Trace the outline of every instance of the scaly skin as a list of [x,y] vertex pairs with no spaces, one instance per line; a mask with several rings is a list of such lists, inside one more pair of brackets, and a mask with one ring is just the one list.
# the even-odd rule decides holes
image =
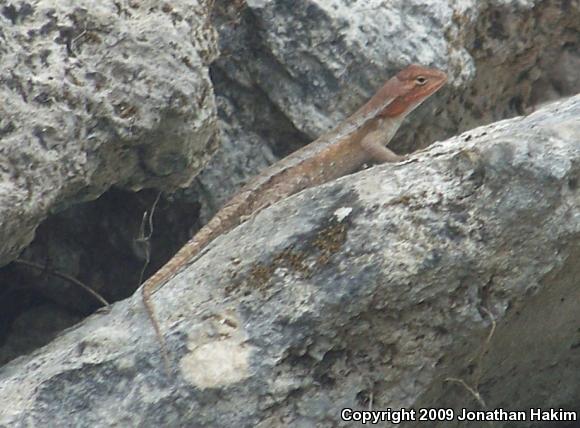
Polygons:
[[233,229],[251,215],[278,201],[309,187],[313,187],[354,172],[366,162],[397,162],[405,159],[385,147],[391,140],[403,120],[408,114],[445,84],[447,77],[444,72],[412,64],[386,82],[382,88],[364,105],[335,129],[269,167],[246,185],[189,241],[158,271],[145,282],[142,288],[142,296],[144,304],[161,346],[162,353],[168,370],[170,366],[166,344],[156,317],[151,297],[155,290],[167,282],[184,267],[188,265],[215,238]]

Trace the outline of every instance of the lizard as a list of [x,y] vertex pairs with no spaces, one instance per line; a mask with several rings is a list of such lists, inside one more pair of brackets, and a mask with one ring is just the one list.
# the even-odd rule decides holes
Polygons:
[[447,75],[443,71],[414,64],[406,67],[386,82],[370,100],[335,128],[267,168],[244,186],[158,271],[145,281],[142,287],[142,300],[161,347],[166,366],[170,367],[166,343],[159,324],[151,298],[154,292],[194,260],[209,243],[219,236],[232,230],[246,219],[272,204],[307,188],[316,186],[354,172],[367,162],[383,163],[404,161],[407,157],[398,155],[386,147],[392,139],[405,117],[446,83]]

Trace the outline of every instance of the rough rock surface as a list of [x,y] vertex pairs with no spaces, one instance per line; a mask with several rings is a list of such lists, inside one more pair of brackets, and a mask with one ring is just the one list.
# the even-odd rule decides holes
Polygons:
[[[546,405],[578,410],[580,362],[578,324],[580,233],[580,96],[525,116],[473,130],[432,147],[409,164],[376,167],[317,188],[307,190],[267,209],[235,230],[215,240],[206,254],[154,295],[160,321],[167,338],[175,371],[170,378],[165,375],[157,344],[138,297],[115,304],[110,313],[94,315],[47,346],[0,369],[0,426],[33,426],[49,421],[55,426],[330,426],[341,425],[341,408],[376,409],[421,406],[480,409],[479,405],[515,409]],[[480,404],[466,386],[481,396]]]
[[[398,403],[479,408],[466,386],[478,389],[489,408],[547,404],[572,408],[578,401],[576,320],[569,305],[579,300],[569,279],[576,276],[574,257],[576,155],[558,144],[574,141],[577,126],[566,113],[552,111],[550,119],[510,123],[491,140],[477,132],[464,135],[484,148],[471,151],[473,141],[448,143],[468,148],[405,167],[382,167],[308,193],[283,204],[216,243],[214,251],[184,277],[188,290],[169,288],[157,296],[164,323],[180,373],[174,383],[160,377],[157,348],[139,302],[119,303],[110,315],[95,317],[49,346],[1,370],[0,424],[108,425],[201,424],[232,426],[234,419],[271,425],[335,424],[340,403],[379,408]],[[10,260],[27,244],[40,220],[50,215],[25,255],[65,271],[115,299],[137,285],[144,254],[135,242],[143,212],[150,209],[155,193],[131,195],[129,190],[144,187],[171,189],[189,182],[215,148],[213,96],[206,65],[216,56],[212,23],[221,35],[221,54],[210,70],[220,109],[221,151],[199,181],[205,219],[250,175],[313,138],[356,108],[389,76],[412,61],[446,68],[451,84],[417,112],[399,134],[394,149],[406,152],[463,129],[527,111],[545,100],[580,92],[578,77],[580,2],[552,0],[463,0],[454,2],[317,0],[216,0],[216,13],[209,20],[207,2],[12,0],[0,3],[0,263]],[[71,285],[34,271],[31,278],[0,276],[0,362],[15,355],[4,348],[31,349],[26,333],[46,341],[54,330],[83,316],[69,309],[94,309],[94,301],[82,302]],[[184,208],[166,211],[168,222],[155,225],[152,270],[190,234],[198,198]],[[416,262],[416,278],[392,276],[389,263],[404,267]],[[93,199],[112,186],[123,187],[94,202],[71,208],[73,204]],[[390,206],[373,202],[368,190],[386,193]],[[491,329],[487,309],[499,321],[491,342],[485,340]],[[329,219],[335,211],[345,218],[346,231]],[[11,322],[11,314],[27,305],[29,296],[33,303]],[[568,202],[571,216],[555,223]],[[409,187],[431,190],[409,197]],[[35,304],[39,293],[51,303]],[[13,335],[4,341],[6,328],[13,328]],[[178,344],[189,336],[189,350]],[[473,195],[467,178],[472,167]],[[164,217],[162,199],[156,217]],[[284,220],[286,231],[274,233]]]
[[448,1],[401,0],[353,1],[349,0],[247,1],[217,0],[217,12],[214,20],[220,36],[220,56],[212,66],[212,79],[215,83],[222,131],[221,148],[200,177],[206,220],[249,177],[253,176],[274,159],[313,139],[356,109],[389,77],[411,62],[440,67],[451,75],[451,84],[411,117],[391,145],[397,152],[411,152],[434,141],[483,124],[529,112],[540,102],[580,92],[577,69],[580,56],[580,5],[579,1],[539,0],[474,0]]
[[[580,15],[578,1],[509,0],[434,2],[420,0],[374,1],[329,0],[269,1],[216,0],[213,14],[208,13],[213,1],[81,1],[11,0],[0,4],[0,87],[3,103],[0,107],[0,265],[12,260],[38,231],[35,239],[23,256],[76,277],[114,301],[136,288],[147,257],[137,239],[144,211],[150,210],[155,193],[131,195],[130,190],[147,186],[170,191],[189,182],[219,143],[222,148],[200,179],[170,206],[163,197],[156,215],[148,275],[162,265],[244,181],[272,162],[317,136],[363,102],[386,78],[411,61],[445,68],[452,78],[449,86],[415,113],[393,142],[396,151],[407,152],[473,126],[526,111],[539,102],[580,91],[577,75]],[[39,272],[20,269],[13,275],[10,266],[0,272],[0,280],[12,288],[0,295],[0,333],[18,319],[10,299],[21,297],[24,288],[33,299],[47,299],[64,310],[83,308],[82,316],[94,308],[95,301],[65,282]],[[220,33],[220,53],[210,70],[219,103],[221,136],[214,140],[214,103],[206,65],[216,57],[213,27]],[[117,188],[95,202],[75,204],[93,199],[112,186]],[[0,347],[0,362],[14,354]],[[127,191],[119,197],[118,186]]]
[[0,3],[0,180],[0,265],[13,257],[30,241],[37,226],[48,214],[57,212],[76,203],[94,199],[112,186],[136,189],[148,186],[169,188],[184,184],[199,172],[215,146],[215,104],[207,67],[215,53],[214,33],[207,21],[207,2],[182,0],[163,6],[157,1],[106,2],[59,0],[20,1]]

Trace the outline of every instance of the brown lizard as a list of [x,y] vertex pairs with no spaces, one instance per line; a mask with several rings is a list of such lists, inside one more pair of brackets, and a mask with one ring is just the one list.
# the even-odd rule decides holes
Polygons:
[[372,161],[378,163],[403,161],[405,157],[397,155],[386,147],[407,115],[445,84],[447,77],[444,72],[416,65],[410,65],[388,81],[370,100],[333,130],[274,164],[246,184],[204,227],[177,252],[175,256],[145,282],[142,288],[143,301],[160,343],[165,362],[169,366],[166,344],[156,317],[151,297],[155,289],[163,285],[193,260],[196,255],[215,238],[233,229],[251,215],[278,201],[309,187],[313,187],[356,171],[365,163]]

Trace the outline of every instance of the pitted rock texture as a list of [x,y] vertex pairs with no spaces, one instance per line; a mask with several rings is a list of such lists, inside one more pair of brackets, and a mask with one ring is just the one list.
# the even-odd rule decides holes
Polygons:
[[435,141],[493,121],[528,113],[545,101],[580,92],[577,65],[580,60],[580,9],[579,1],[541,0],[472,0],[431,2],[412,0],[353,1],[349,0],[247,1],[217,0],[215,24],[220,36],[220,56],[212,66],[220,115],[222,145],[201,177],[203,212],[206,221],[243,182],[279,157],[314,139],[364,103],[386,79],[412,62],[438,67],[448,72],[451,82],[432,99],[410,116],[390,146],[398,153],[410,153]]
[[[0,370],[0,426],[32,426],[49,420],[56,426],[251,426],[268,427],[353,426],[340,418],[342,409],[435,407],[480,409],[482,404],[488,408],[522,409],[546,406],[576,410],[580,394],[578,336],[580,201],[580,96],[551,105],[529,116],[499,122],[434,145],[409,164],[376,167],[300,193],[270,207],[210,245],[207,252],[157,292],[153,298],[169,348],[174,372],[166,375],[156,339],[138,296],[114,305],[110,313],[92,317],[37,352],[9,363]],[[446,421],[439,426],[478,426]],[[425,426],[420,422],[396,426]]]
[[164,5],[156,1],[104,2],[56,0],[44,1],[4,1],[0,7],[0,148],[0,263],[13,257],[30,241],[39,222],[48,215],[76,203],[93,199],[112,186],[134,189],[146,187],[174,188],[188,183],[202,167],[215,147],[215,103],[207,66],[215,54],[214,29],[208,24],[208,3],[203,1],[179,1]]

